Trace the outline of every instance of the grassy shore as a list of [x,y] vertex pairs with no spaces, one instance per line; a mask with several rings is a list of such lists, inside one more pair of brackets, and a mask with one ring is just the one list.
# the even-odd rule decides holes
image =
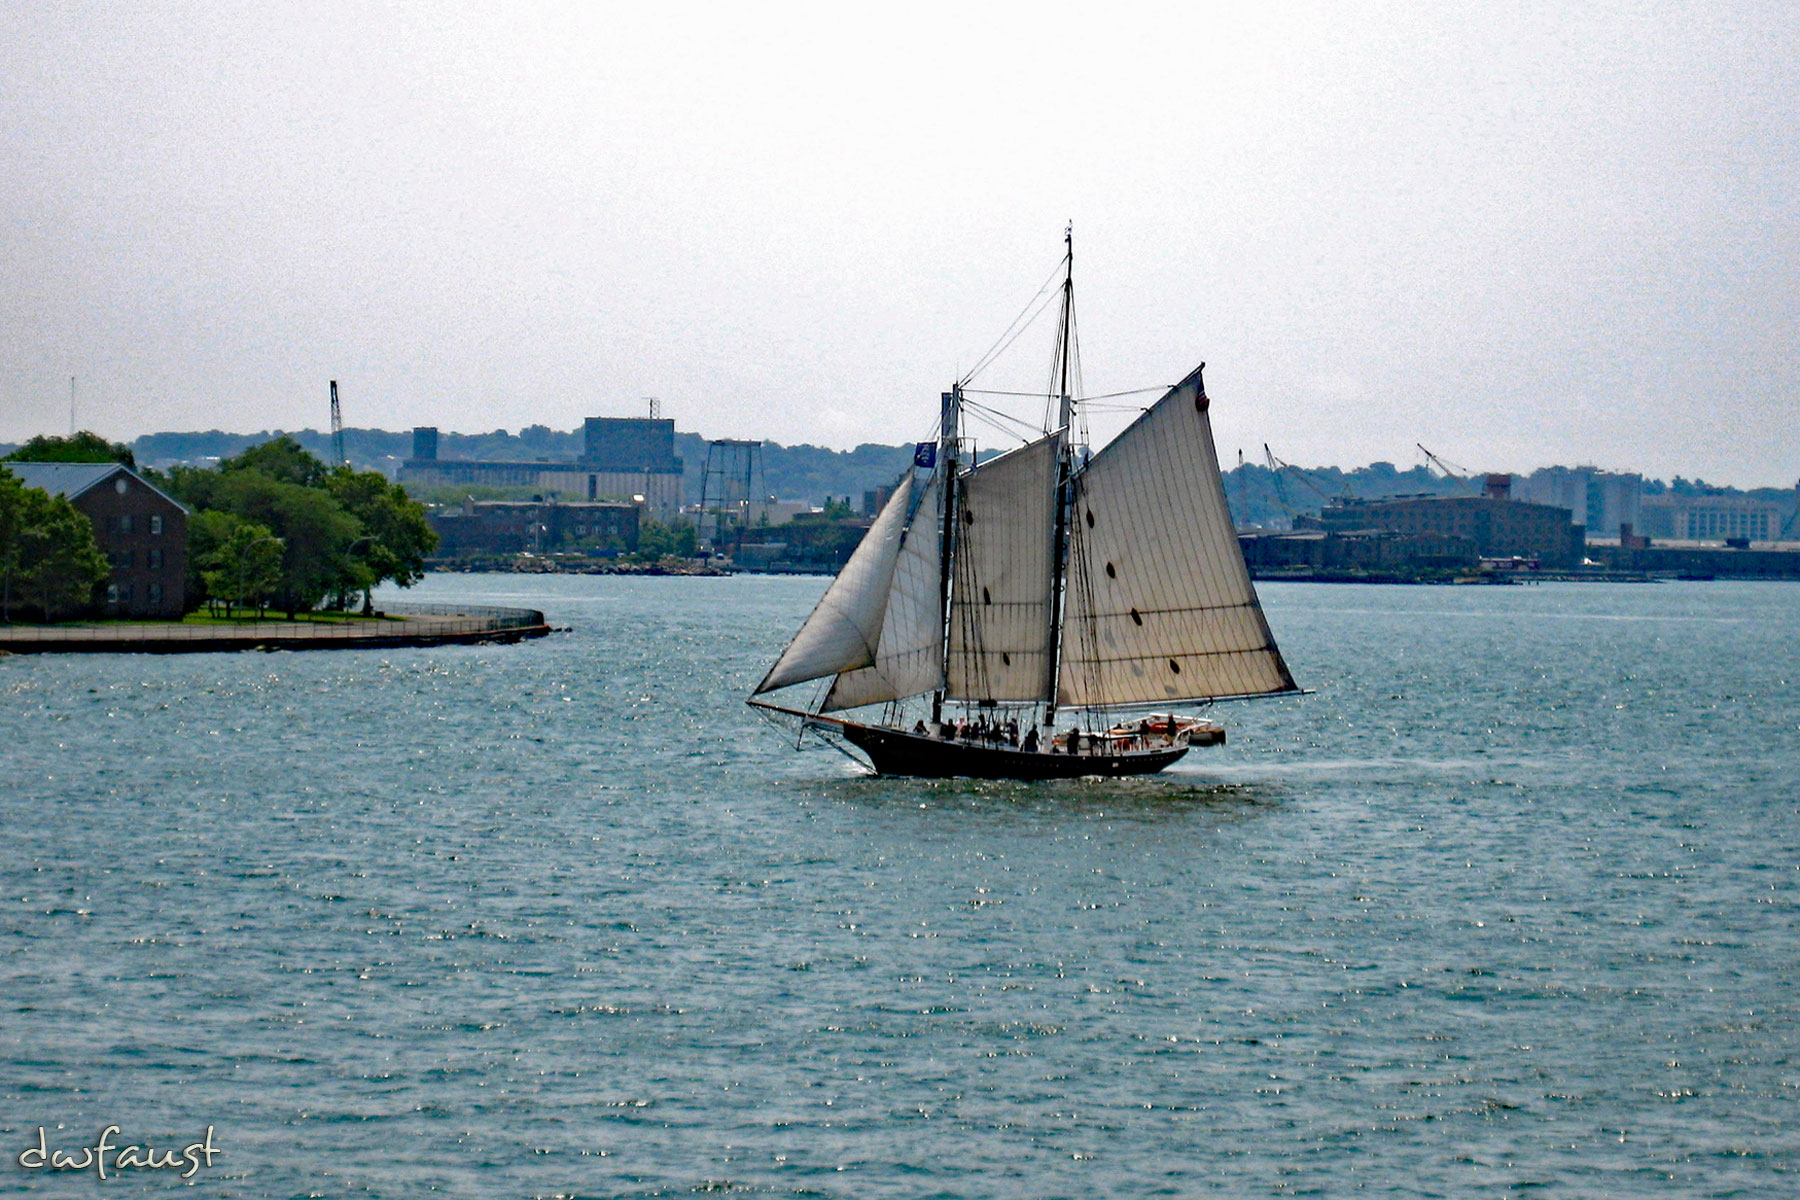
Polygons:
[[302,612],[289,619],[284,613],[271,610],[260,612],[252,608],[231,608],[215,611],[204,609],[189,613],[180,618],[149,617],[122,619],[91,619],[51,623],[15,622],[10,624],[46,629],[111,627],[128,628],[149,625],[173,625],[199,627],[232,625],[279,624],[308,624],[331,625],[371,621],[401,621],[404,617],[378,612],[366,616],[358,611],[330,611]]

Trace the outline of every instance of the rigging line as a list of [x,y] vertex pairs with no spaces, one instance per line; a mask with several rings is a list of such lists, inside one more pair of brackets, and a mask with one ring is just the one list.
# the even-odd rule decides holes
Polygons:
[[973,408],[981,412],[1008,419],[1019,420],[1008,413],[994,406],[971,401],[965,401],[965,408]]
[[1028,318],[1005,338],[1004,342],[999,345],[970,372],[964,376],[964,382],[973,379],[975,375],[991,366],[1014,342],[1036,323],[1048,308],[1052,296],[1045,296],[1035,311],[1029,314]]
[[[959,382],[965,385],[989,365],[1041,314],[1042,308],[1046,307],[1050,296],[1060,293],[1060,287],[1052,291],[1052,286],[1063,273],[1065,256],[1038,291],[995,344]],[[1031,311],[1035,305],[1038,311]]]
[[980,423],[991,427],[996,434],[996,441],[1003,448],[994,451],[984,452],[987,456],[972,465],[982,466],[987,459],[1021,448],[1042,436],[1041,432],[1034,430],[1027,426],[1023,431],[1010,430],[1000,427],[997,423],[983,419]]
[[989,424],[1004,433],[1009,432],[1001,426],[1002,422],[1012,425],[1023,431],[1028,440],[1041,436],[1043,431],[1038,429],[1029,422],[985,405],[965,401],[965,410],[972,410]]
[[1113,399],[1128,396],[1144,394],[1158,394],[1167,392],[1171,387],[1160,385],[1153,385],[1145,387],[1084,397],[1082,399],[1084,403]]
[[[1084,395],[1076,393],[1075,398],[1082,403],[1090,403],[1137,395],[1162,394],[1172,389],[1167,385],[1150,385],[1148,386],[1094,395]],[[964,388],[965,394],[970,393],[987,395],[1041,399],[1054,396],[1054,392]]]

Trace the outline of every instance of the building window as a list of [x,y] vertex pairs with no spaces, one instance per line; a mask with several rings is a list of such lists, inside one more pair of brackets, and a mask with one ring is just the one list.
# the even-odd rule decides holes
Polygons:
[[133,530],[133,519],[132,514],[122,514],[119,518],[119,531],[124,534],[130,534]]
[[160,605],[162,598],[162,588],[160,584],[156,583],[147,584],[147,600],[150,605]]
[[108,552],[109,565],[115,569],[130,569],[133,564],[133,555],[130,549]]
[[106,598],[107,605],[115,605],[119,603],[120,597],[120,590],[118,585],[114,584],[108,586]]
[[148,551],[148,568],[152,570],[160,570],[163,566],[163,551],[159,548],[153,548]]
[[159,514],[149,516],[149,532],[153,535],[161,535],[163,531],[163,517]]

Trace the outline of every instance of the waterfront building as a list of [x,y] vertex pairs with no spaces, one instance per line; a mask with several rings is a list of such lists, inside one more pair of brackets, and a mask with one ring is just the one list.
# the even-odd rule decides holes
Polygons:
[[1691,541],[1776,541],[1780,535],[1783,512],[1778,504],[1742,495],[1683,495],[1666,494],[1644,498],[1640,532],[1655,538]]
[[652,519],[668,521],[680,511],[684,461],[674,454],[674,422],[666,418],[589,418],[585,421],[583,453],[578,460],[495,461],[439,458],[437,428],[420,426],[414,430],[413,455],[404,462],[398,475],[401,482],[465,486],[530,487],[547,500],[638,503]]
[[110,575],[100,609],[106,617],[179,618],[184,610],[184,592],[187,564],[187,509],[122,463],[8,462],[4,466],[27,486],[64,497],[93,524],[96,543],[109,562]]
[[1340,534],[1314,528],[1295,531],[1245,531],[1238,534],[1239,547],[1253,576],[1266,578],[1297,574],[1395,575],[1408,576],[1422,572],[1473,571],[1481,561],[1471,537],[1428,533],[1405,535],[1383,530],[1363,530]]
[[1319,527],[1329,533],[1346,534],[1358,531],[1381,531],[1410,536],[1434,535],[1466,541],[1480,558],[1526,558],[1553,569],[1571,568],[1581,561],[1585,539],[1583,527],[1572,523],[1569,508],[1510,500],[1498,494],[1479,497],[1411,496],[1369,501],[1346,498],[1327,503],[1319,519]]
[[527,553],[541,554],[592,551],[616,552],[635,550],[638,544],[640,507],[632,503],[545,501],[541,502],[488,501],[429,511],[428,520],[440,538],[436,556],[444,558]]

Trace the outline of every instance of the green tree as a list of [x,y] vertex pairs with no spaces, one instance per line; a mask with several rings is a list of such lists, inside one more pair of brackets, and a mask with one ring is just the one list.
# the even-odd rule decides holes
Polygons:
[[292,615],[335,594],[341,606],[352,592],[363,592],[366,608],[372,586],[388,580],[409,587],[424,574],[424,560],[438,542],[421,505],[378,473],[328,467],[293,438],[285,435],[251,446],[220,462],[215,469],[176,467],[168,475],[167,490],[195,511],[189,525],[190,594],[197,606],[204,595],[219,599],[235,594],[228,566],[216,556],[243,523],[255,523],[283,544],[281,580],[272,590],[274,603]]
[[0,621],[11,623],[11,607],[13,591],[18,577],[20,558],[19,533],[24,523],[26,506],[25,488],[22,481],[0,466]]
[[11,622],[14,595],[34,607],[45,622],[71,617],[91,604],[97,591],[109,577],[109,565],[95,542],[91,521],[62,497],[53,497],[41,489],[27,488],[9,472],[0,469],[0,619]]
[[86,462],[103,463],[117,461],[135,469],[134,455],[129,446],[119,443],[111,443],[91,431],[82,431],[68,436],[52,435],[39,435],[30,439],[17,450],[5,456],[5,461],[34,462]]
[[214,495],[222,475],[219,470],[185,465],[175,465],[170,470],[166,480],[166,490],[176,499],[196,512],[215,508]]
[[215,506],[246,521],[262,524],[284,543],[281,581],[274,594],[274,603],[293,617],[299,610],[314,608],[329,593],[354,585],[356,579],[347,572],[349,549],[361,531],[360,523],[323,489],[280,481],[256,469],[240,469],[226,472],[215,488]]
[[370,591],[374,585],[390,580],[403,587],[411,586],[424,576],[426,556],[437,547],[438,537],[427,521],[424,506],[410,498],[403,487],[390,483],[378,472],[356,472],[345,466],[331,471],[324,484],[335,500],[361,524],[363,532],[353,543],[355,557],[349,566],[364,594],[364,611],[371,608]]
[[217,469],[222,476],[242,471],[255,471],[280,482],[307,487],[323,487],[329,469],[324,462],[306,450],[291,436],[283,435],[246,449],[236,456],[221,461]]
[[208,595],[214,598],[228,598],[239,609],[251,603],[260,611],[282,585],[283,545],[265,525],[234,520],[232,528],[224,540],[206,555],[202,577]]
[[190,612],[211,601],[229,598],[233,593],[229,590],[214,594],[207,582],[207,571],[216,569],[215,554],[243,522],[231,514],[211,509],[197,509],[191,513],[187,525],[187,574],[185,584],[185,599]]
[[666,557],[693,557],[697,552],[697,539],[695,527],[687,522],[669,525],[653,521],[643,521],[639,528],[636,556],[642,560],[653,561]]

